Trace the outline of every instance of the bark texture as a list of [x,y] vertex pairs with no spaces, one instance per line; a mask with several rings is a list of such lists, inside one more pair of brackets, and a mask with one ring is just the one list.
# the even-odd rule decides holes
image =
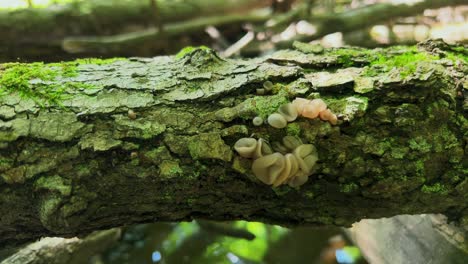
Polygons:
[[[325,50],[318,46],[296,43],[294,50],[281,50],[267,57],[248,60],[230,60],[221,58],[207,48],[187,48],[175,56],[110,60],[83,60],[59,64],[2,64],[0,73],[0,150],[0,247],[32,240],[42,236],[72,236],[100,229],[134,223],[161,221],[179,221],[201,218],[217,220],[245,219],[285,225],[332,225],[347,226],[363,218],[377,218],[401,214],[442,213],[466,225],[468,221],[467,199],[468,191],[467,167],[468,111],[466,49],[447,45],[439,41],[429,41],[418,46],[370,50],[352,48]],[[274,142],[287,135],[295,135],[318,148],[319,164],[307,183],[296,189],[285,186],[274,188],[263,184],[250,172],[251,161],[238,156],[231,148],[239,138],[252,136]],[[336,127],[322,121],[299,118],[284,129],[275,129],[266,124],[258,127],[252,125],[252,117],[269,115],[297,96],[322,98],[340,118]],[[266,80],[273,83],[273,91],[259,96],[256,91]]]

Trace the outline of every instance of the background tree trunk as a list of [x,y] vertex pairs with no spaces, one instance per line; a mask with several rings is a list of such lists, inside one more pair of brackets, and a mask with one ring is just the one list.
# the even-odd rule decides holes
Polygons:
[[[377,218],[401,214],[442,213],[466,225],[468,221],[467,139],[468,133],[466,87],[466,48],[447,45],[439,40],[420,44],[419,49],[397,47],[384,50],[348,49],[323,50],[318,46],[296,43],[295,50],[279,51],[268,57],[249,60],[230,60],[221,58],[207,48],[185,49],[174,57],[137,58],[110,60],[80,60],[68,63],[46,64],[2,64],[0,72],[0,86],[4,94],[0,100],[0,248],[46,236],[72,236],[100,229],[135,223],[161,221],[179,221],[201,218],[217,220],[245,219],[285,225],[332,225],[347,226],[363,218]],[[319,165],[306,184],[296,189],[285,186],[274,188],[263,184],[250,172],[251,161],[239,157],[231,148],[239,138],[253,136],[274,142],[289,134],[298,136],[317,147],[319,155]],[[326,101],[330,109],[340,116],[337,126],[322,121],[299,118],[284,129],[275,129],[266,124],[258,127],[252,125],[253,116],[266,116],[297,96],[319,97]],[[254,93],[267,80],[274,84],[273,91],[264,95]]]

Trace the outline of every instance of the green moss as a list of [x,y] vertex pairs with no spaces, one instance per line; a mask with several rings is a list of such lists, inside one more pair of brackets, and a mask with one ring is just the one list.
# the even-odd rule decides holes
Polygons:
[[359,189],[358,185],[354,183],[349,183],[351,184],[345,184],[340,186],[340,191],[346,193],[354,192],[355,191]]
[[366,50],[361,50],[349,48],[342,48],[344,49],[339,49],[333,50],[334,55],[335,54],[339,56],[338,57],[337,62],[341,64],[345,67],[350,67],[355,65],[356,64],[355,59],[357,58],[361,58],[364,60],[368,60],[368,58],[373,58],[370,56],[374,56],[372,51]]
[[395,68],[399,69],[400,74],[402,78],[404,78],[414,73],[416,70],[418,63],[424,61],[431,61],[439,58],[438,56],[432,55],[422,52],[408,51],[402,54],[393,56],[387,55],[382,55],[378,54],[375,59],[370,62],[370,67],[365,70],[364,75],[369,76],[377,76],[379,71],[387,72]]
[[413,150],[419,151],[419,152],[423,153],[427,153],[431,151],[432,145],[427,142],[423,137],[417,137],[409,140],[409,147]]
[[421,187],[421,191],[424,193],[431,194],[440,194],[444,195],[448,194],[449,190],[443,185],[439,183],[437,183],[433,185],[424,185]]
[[17,91],[22,98],[30,98],[42,105],[47,102],[55,104],[60,100],[65,88],[58,85],[52,85],[44,83],[55,79],[59,72],[50,67],[47,66],[39,62],[37,63],[24,64],[20,63],[13,63],[3,64],[4,69],[1,73],[0,84],[0,96],[8,95]]
[[182,49],[182,50],[178,52],[175,56],[176,59],[179,59],[183,57],[187,54],[191,53],[196,50],[203,50],[207,51],[212,50],[208,47],[206,46],[192,47],[194,46],[189,46]]
[[[247,102],[253,106],[255,112],[259,116],[266,120],[269,115],[277,111],[280,106],[289,102],[287,95],[287,91],[281,90],[276,95],[270,96],[256,96]],[[250,120],[250,117],[245,118]]]
[[183,171],[180,166],[178,161],[168,160],[163,160],[159,167],[161,177],[166,178],[171,178],[179,176],[183,174]]
[[34,185],[34,189],[37,191],[40,190],[44,190],[48,191],[57,192],[64,196],[69,196],[71,193],[71,189],[72,189],[70,184],[69,181],[57,175],[53,175],[55,176],[44,176],[35,181]]
[[287,135],[294,136],[300,136],[301,130],[300,125],[296,123],[290,123],[287,125],[286,132],[287,130]]

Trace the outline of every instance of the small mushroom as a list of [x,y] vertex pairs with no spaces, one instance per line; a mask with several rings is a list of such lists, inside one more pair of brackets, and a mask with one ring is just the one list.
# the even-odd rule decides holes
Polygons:
[[298,187],[306,183],[308,179],[308,175],[304,174],[299,174],[298,172],[295,177],[291,178],[288,182],[288,185],[293,188]]
[[298,114],[296,107],[291,103],[286,103],[288,104],[284,104],[279,107],[278,112],[287,120],[285,121],[291,122],[295,120],[297,118]]
[[274,113],[270,115],[267,120],[270,125],[275,128],[279,128],[278,129],[286,127],[287,123],[286,119],[280,114],[278,113]]
[[299,167],[307,176],[312,170],[312,168],[315,164],[318,159],[317,151],[314,145],[310,144],[303,144],[296,148],[293,152],[293,153],[297,159],[299,166]]
[[261,181],[266,184],[270,185],[274,183],[285,167],[285,160],[284,156],[280,153],[275,153],[264,156],[255,160],[252,165],[252,170],[255,176]]
[[127,113],[128,117],[133,120],[137,118],[137,115],[133,110],[129,109]]
[[303,144],[303,143],[300,138],[293,136],[284,136],[282,142],[283,140],[283,145],[288,149],[290,150],[288,151],[292,151],[295,149],[299,146]]
[[287,181],[287,179],[291,177],[297,173],[299,169],[299,166],[297,162],[296,158],[293,154],[289,153],[284,156],[285,158],[285,167],[281,173],[278,177],[274,182],[272,187],[276,187],[282,184]]
[[259,89],[256,89],[256,93],[259,95],[264,95],[265,93],[265,89],[261,88],[257,88]]
[[264,87],[266,91],[271,91],[273,88],[273,83],[270,81],[266,81],[263,83],[263,87]]
[[292,101],[293,106],[295,106],[298,113],[298,115],[302,115],[304,108],[304,106],[310,102],[311,101],[303,98],[299,98],[299,97]]
[[286,154],[287,153],[291,151],[282,144],[283,143],[277,142],[273,142],[272,147],[274,151],[279,152],[283,154]]
[[326,104],[323,100],[319,99],[313,99],[315,100],[311,100],[308,104],[307,103],[304,107],[302,114],[303,116],[308,118],[313,119],[318,117],[320,112],[325,110],[327,106],[326,105]]
[[258,139],[256,147],[254,152],[252,156],[253,159],[257,159],[266,155],[268,155],[273,153],[270,147],[267,142],[263,139],[259,138],[261,139]]
[[258,117],[255,117],[252,121],[255,126],[259,126],[263,124],[263,118],[259,117],[261,116],[256,116]]
[[325,121],[329,121],[332,125],[336,125],[338,120],[336,115],[332,113],[329,109],[325,109],[325,110],[320,112],[319,115],[320,119]]
[[241,156],[245,158],[252,158],[254,155],[257,146],[257,142],[258,141],[253,138],[241,138],[235,143],[234,148],[239,154]]

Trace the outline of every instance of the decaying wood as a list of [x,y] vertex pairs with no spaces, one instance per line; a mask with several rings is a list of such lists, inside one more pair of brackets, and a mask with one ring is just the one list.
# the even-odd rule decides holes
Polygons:
[[[248,60],[222,59],[211,50],[203,48],[185,50],[176,56],[105,61],[79,61],[72,63],[44,65],[32,64],[5,64],[0,66],[0,87],[5,91],[0,101],[0,247],[33,240],[42,236],[73,236],[99,229],[141,222],[189,220],[195,218],[218,220],[244,219],[287,225],[348,225],[362,218],[377,218],[401,214],[442,213],[466,225],[468,221],[467,141],[468,137],[466,78],[467,69],[462,48],[449,46],[439,41],[430,41],[420,45],[419,49],[398,47],[385,50],[345,49],[324,50],[319,47],[297,42],[295,50],[281,50],[267,57]],[[251,161],[240,157],[231,148],[239,138],[252,136],[274,142],[289,134],[297,136],[318,148],[319,164],[306,184],[296,189],[285,186],[274,188],[263,184],[250,172]],[[267,125],[253,126],[252,119],[259,115],[265,117],[276,110],[278,106],[299,96],[312,98],[321,97],[340,118],[336,127],[319,120],[298,119],[283,129],[275,129]],[[262,95],[255,94],[265,81],[273,82],[273,91]]]

